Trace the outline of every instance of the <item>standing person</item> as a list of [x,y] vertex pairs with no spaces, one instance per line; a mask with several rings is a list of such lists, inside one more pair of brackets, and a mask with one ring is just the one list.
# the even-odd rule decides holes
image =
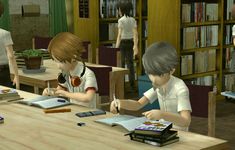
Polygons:
[[138,36],[137,25],[136,20],[132,17],[130,15],[131,10],[133,7],[131,2],[126,0],[121,0],[117,5],[117,7],[119,14],[121,17],[118,21],[118,34],[116,44],[116,48],[119,48],[120,46],[121,54],[121,59],[122,67],[125,67],[125,62],[127,62],[127,66],[130,72],[129,73],[129,79],[131,90],[131,91],[135,91],[135,83],[134,68],[133,57],[137,56],[138,52]]
[[82,42],[77,36],[71,33],[67,32],[63,32],[56,35],[50,42],[48,48],[50,54],[52,59],[56,62],[59,69],[61,69],[61,72],[58,77],[59,85],[57,89],[47,88],[43,90],[43,95],[59,95],[68,98],[73,102],[83,106],[94,108],[96,104],[95,98],[95,94],[98,89],[95,74],[90,69],[86,67],[84,62],[81,62],[81,55],[84,49]]
[[133,100],[116,100],[111,102],[110,109],[111,112],[116,113],[120,108],[128,110],[139,110],[147,104],[152,103],[156,100],[158,100],[161,109],[154,109],[143,113],[143,115],[152,120],[158,120],[163,119],[167,121],[173,122],[175,128],[181,130],[185,130],[187,131],[191,121],[191,111],[192,111],[190,102],[189,97],[189,91],[183,80],[173,76],[174,71],[178,64],[178,58],[177,53],[174,47],[169,44],[165,42],[158,42],[160,43],[155,43],[149,46],[144,54],[142,59],[144,68],[152,83],[153,87],[144,93],[143,97],[137,101]]
[[[9,67],[11,65],[12,70],[14,74],[13,85],[16,85],[16,89],[20,89],[18,70],[18,69],[13,51],[13,43],[10,32],[0,28],[0,85],[9,86],[7,87],[12,87],[10,76],[10,72]],[[4,9],[3,3],[0,0],[0,16],[2,16]]]

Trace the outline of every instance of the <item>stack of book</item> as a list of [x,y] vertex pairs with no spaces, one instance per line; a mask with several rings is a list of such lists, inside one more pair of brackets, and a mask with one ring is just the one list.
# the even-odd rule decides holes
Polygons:
[[172,127],[172,123],[167,121],[147,121],[140,125],[141,126],[136,127],[134,131],[128,134],[129,135],[131,140],[141,142],[160,147],[166,145],[179,141],[179,137],[177,135],[177,131],[171,130],[170,130]]
[[20,95],[18,93],[15,89],[6,89],[0,88],[0,102],[7,101],[12,101],[20,99]]

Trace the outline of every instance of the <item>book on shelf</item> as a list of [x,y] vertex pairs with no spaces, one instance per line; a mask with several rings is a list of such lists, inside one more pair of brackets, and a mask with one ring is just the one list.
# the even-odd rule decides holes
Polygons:
[[149,135],[160,135],[158,136],[162,135],[170,129],[172,128],[172,123],[168,121],[154,120],[150,120],[146,121],[142,124],[136,127],[134,131],[134,133],[138,134]]
[[235,0],[224,0],[227,1],[227,4],[225,8],[226,10],[226,20],[231,20],[232,19],[232,15],[230,14],[232,14],[231,10],[232,12],[232,8],[234,1]]
[[94,122],[101,123],[112,126],[120,126],[127,130],[128,131],[133,131],[136,127],[140,125],[146,121],[147,121],[147,118],[143,117],[138,117],[127,115],[118,115],[110,118],[106,118],[97,120],[94,120],[96,121]]
[[159,141],[155,139],[156,140],[150,140],[145,138],[141,138],[134,136],[130,137],[131,139],[131,140],[144,143],[149,144],[151,145],[160,147],[174,143],[179,141],[179,137],[175,136],[165,141]]
[[218,25],[213,25],[209,26],[205,26],[195,27],[191,27],[183,28],[183,49],[189,49],[203,47],[213,46],[217,46],[218,44]]
[[18,103],[22,104],[26,104],[26,105],[39,107],[45,109],[60,107],[65,106],[71,104],[67,99],[59,97],[49,96],[38,96],[34,98],[25,99],[18,102]]
[[193,55],[182,55],[181,58],[181,75],[186,75],[194,73],[193,72]]

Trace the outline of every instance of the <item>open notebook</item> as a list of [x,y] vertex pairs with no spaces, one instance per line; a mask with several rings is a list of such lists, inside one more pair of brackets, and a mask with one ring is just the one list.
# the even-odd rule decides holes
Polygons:
[[123,127],[127,130],[129,131],[133,131],[135,128],[143,123],[148,120],[146,117],[138,117],[127,115],[119,115],[109,118],[100,119],[95,121],[96,122],[106,124],[112,126],[118,125]]
[[71,104],[69,101],[63,98],[58,97],[46,96],[38,96],[38,97],[27,99],[26,99],[19,101],[19,103],[28,105],[33,106],[34,106],[46,109],[52,108],[59,107]]

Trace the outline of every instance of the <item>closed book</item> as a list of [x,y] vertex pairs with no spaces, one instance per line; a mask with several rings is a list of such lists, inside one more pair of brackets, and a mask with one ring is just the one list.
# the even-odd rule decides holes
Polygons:
[[164,142],[176,136],[177,136],[177,131],[171,130],[168,131],[163,134],[164,135],[158,136],[153,136],[149,135],[137,134],[133,132],[132,132],[129,134],[131,138],[134,137],[142,139],[155,141],[158,142]]
[[141,125],[136,127],[134,131],[134,133],[138,134],[151,135],[162,135],[167,131],[172,128],[172,123],[167,121],[157,121],[159,120],[154,121],[150,120],[152,121],[147,121],[142,124]]
[[17,96],[18,94],[18,92],[14,89],[4,89],[0,88],[0,98],[7,97]]
[[135,137],[131,138],[131,140],[140,142],[148,144],[155,146],[160,147],[170,144],[174,143],[179,141],[179,137],[176,136],[164,142],[160,142],[149,140],[139,138]]

